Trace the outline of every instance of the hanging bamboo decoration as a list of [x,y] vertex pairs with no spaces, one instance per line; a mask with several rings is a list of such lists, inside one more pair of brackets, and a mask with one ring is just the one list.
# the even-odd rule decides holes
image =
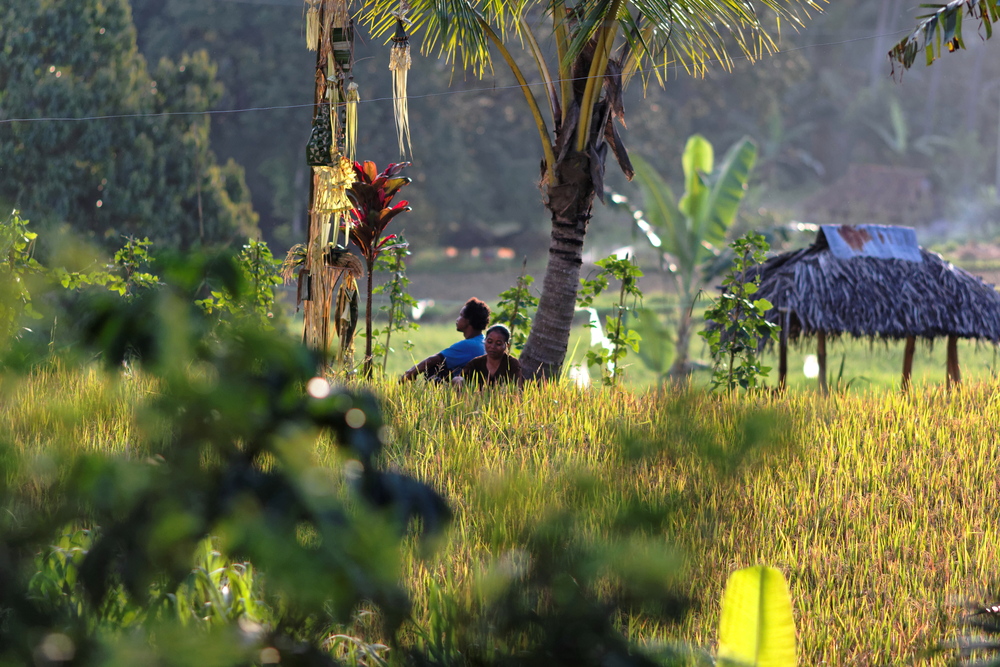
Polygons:
[[356,159],[357,136],[358,122],[358,105],[360,101],[360,96],[357,85],[352,79],[347,87],[346,96],[346,111],[344,144],[347,159],[353,163]]
[[[293,276],[292,263],[298,268],[299,294],[304,307],[303,342],[319,354],[325,369],[335,355],[331,353],[331,337],[349,331],[348,320],[352,312],[349,295],[357,291],[354,273],[361,274],[361,269],[344,267],[343,263],[353,258],[350,253],[336,246],[343,241],[339,233],[351,204],[345,193],[355,180],[353,163],[346,158],[344,144],[346,118],[340,116],[347,110],[338,108],[345,100],[344,80],[352,65],[351,32],[346,0],[305,0],[307,48],[316,52],[314,100],[316,114],[306,153],[307,161],[313,172],[310,195],[309,233],[307,243],[293,255],[289,253],[289,277]],[[337,304],[346,303],[348,315],[338,312],[337,318],[331,322],[331,312],[338,283],[341,293],[337,297]]]
[[320,16],[319,12],[320,6],[320,0],[307,0],[308,7],[306,13],[306,45],[308,50],[315,51],[318,49],[320,41]]
[[398,142],[401,158],[405,159],[407,151],[412,158],[408,112],[407,87],[407,78],[411,63],[410,48],[404,25],[406,4],[401,6],[397,15],[397,25],[395,33],[392,39],[389,68],[392,73],[394,112]]

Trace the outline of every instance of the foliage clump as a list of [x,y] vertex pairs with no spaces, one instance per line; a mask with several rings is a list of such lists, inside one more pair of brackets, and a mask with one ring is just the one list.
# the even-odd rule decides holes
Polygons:
[[761,364],[759,350],[763,340],[777,340],[780,326],[765,319],[764,314],[773,307],[767,299],[752,299],[760,282],[760,272],[753,269],[765,260],[765,254],[769,246],[763,236],[753,231],[730,244],[735,256],[733,267],[723,280],[723,292],[705,312],[705,319],[712,324],[700,334],[710,347],[713,363],[713,388],[723,387],[729,391],[739,388],[749,390],[757,388],[762,378],[766,377],[771,369]]
[[638,353],[641,338],[638,332],[627,326],[626,314],[635,312],[643,294],[638,285],[638,278],[644,274],[630,257],[619,258],[613,255],[595,262],[601,270],[594,278],[582,280],[577,304],[580,309],[590,309],[592,313],[590,328],[600,331],[601,324],[593,307],[594,301],[609,285],[609,280],[617,280],[620,284],[618,299],[612,307],[612,312],[606,317],[606,330],[599,348],[588,351],[587,356],[588,365],[595,366],[601,369],[603,384],[610,386],[616,385],[622,374],[622,363],[630,349]]

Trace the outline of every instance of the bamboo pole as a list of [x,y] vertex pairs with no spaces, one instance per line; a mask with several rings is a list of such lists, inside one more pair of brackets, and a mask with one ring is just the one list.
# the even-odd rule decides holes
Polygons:
[[947,386],[950,390],[953,385],[957,387],[961,382],[961,376],[957,346],[957,336],[951,334],[948,338],[947,347]]
[[908,392],[911,381],[912,367],[915,348],[915,336],[907,336],[905,343],[904,356],[902,374],[901,389],[904,393]]
[[817,333],[817,354],[819,370],[819,385],[820,393],[825,396],[828,395],[826,364],[826,339],[825,332],[821,331]]

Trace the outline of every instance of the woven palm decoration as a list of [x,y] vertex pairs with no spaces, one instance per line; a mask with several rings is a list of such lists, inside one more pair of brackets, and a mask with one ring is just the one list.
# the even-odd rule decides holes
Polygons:
[[353,355],[354,335],[358,321],[358,296],[357,279],[364,275],[364,268],[362,262],[356,255],[345,249],[330,247],[326,255],[326,262],[336,277],[335,281],[339,282],[333,319],[335,332],[340,339],[339,361],[346,366],[350,365]]
[[307,164],[314,167],[321,166],[334,166],[334,139],[331,110],[331,105],[327,103],[319,103],[306,149],[307,155]]
[[408,115],[407,86],[408,71],[411,66],[411,59],[409,43],[404,24],[406,4],[402,4],[397,15],[397,26],[392,41],[389,66],[392,76],[394,111],[398,143],[401,157],[405,158],[408,152],[412,156]]
[[[340,97],[340,89],[336,75],[328,76],[326,84],[327,98],[329,102],[330,122],[332,140],[331,151],[331,157],[335,162],[339,156],[339,140],[341,139],[340,116],[339,106],[341,102]],[[331,63],[329,71],[333,71],[333,67]],[[332,60],[332,55],[328,57]]]
[[[323,216],[320,220],[321,232],[319,242],[323,245],[332,244],[336,246],[343,219],[343,213],[351,209],[352,205],[346,193],[356,179],[352,163],[345,156],[340,156],[335,167],[313,167],[314,175],[314,189],[315,197],[313,211],[315,215]],[[331,239],[331,229],[333,234]]]
[[320,38],[320,16],[319,12],[321,0],[306,0],[307,4],[306,17],[306,45],[309,50],[314,51],[318,49]]
[[360,95],[358,91],[358,86],[353,80],[347,85],[346,98],[345,131],[344,142],[346,158],[353,163],[356,159],[358,112],[358,105],[360,101]]

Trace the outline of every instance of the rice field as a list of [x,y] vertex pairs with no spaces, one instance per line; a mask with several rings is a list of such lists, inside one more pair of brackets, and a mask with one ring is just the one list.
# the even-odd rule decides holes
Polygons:
[[[990,599],[1000,572],[1000,490],[995,440],[1000,424],[1000,399],[984,349],[982,370],[968,373],[962,389],[950,393],[926,380],[906,397],[890,390],[892,385],[856,386],[825,398],[795,387],[784,395],[717,397],[697,389],[577,388],[565,383],[529,387],[520,393],[473,394],[388,380],[376,383],[386,416],[389,445],[383,461],[431,483],[446,496],[456,515],[451,529],[429,557],[407,541],[403,579],[415,602],[409,641],[447,641],[447,619],[481,599],[485,575],[522,554],[524,538],[550,517],[566,517],[566,543],[607,543],[627,554],[653,553],[660,564],[650,569],[695,602],[681,622],[668,625],[640,612],[619,618],[622,631],[651,650],[678,644],[713,653],[722,588],[730,571],[757,563],[778,567],[788,578],[795,612],[800,665],[946,665],[955,654],[930,650],[957,639],[963,602]],[[44,488],[46,449],[110,452],[132,457],[137,411],[156,388],[136,374],[109,384],[100,373],[52,368],[19,382],[0,383],[5,437],[39,462],[14,484]],[[318,442],[316,465],[341,466],[331,442]]]
[[[980,383],[948,395],[942,388],[926,388],[907,397],[883,391],[821,397],[803,392],[752,399],[720,399],[700,393],[636,393],[626,390],[579,390],[564,386],[478,398],[388,385],[383,391],[395,438],[389,461],[434,483],[456,507],[456,523],[446,547],[432,564],[413,561],[410,579],[413,594],[431,614],[425,591],[447,581],[457,599],[468,595],[477,567],[509,554],[529,522],[568,508],[584,514],[582,532],[611,536],[621,521],[631,521],[665,553],[679,551],[683,564],[677,576],[698,605],[677,628],[630,619],[627,628],[635,640],[651,645],[680,641],[712,651],[722,590],[730,571],[759,563],[779,567],[788,579],[796,614],[801,664],[859,665],[948,664],[948,655],[930,656],[929,650],[957,637],[961,602],[986,598],[997,576],[1000,527],[995,437],[1000,421],[996,384]],[[585,478],[598,490],[580,504],[575,488]]]

